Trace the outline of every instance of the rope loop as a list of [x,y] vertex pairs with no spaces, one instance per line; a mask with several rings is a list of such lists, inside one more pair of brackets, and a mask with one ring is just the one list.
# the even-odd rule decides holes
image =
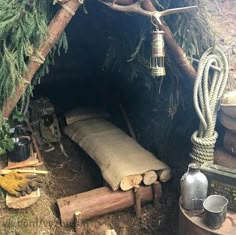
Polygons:
[[69,7],[63,3],[59,3],[63,9],[64,8],[70,15],[74,16],[75,15],[75,11],[74,11]]
[[[193,144],[192,153],[189,155],[192,157],[193,161],[199,163],[200,165],[208,161],[212,162],[214,158],[214,149],[218,134],[215,130],[215,126],[216,122],[218,107],[225,88],[228,77],[229,68],[228,67],[228,62],[226,57],[222,50],[217,47],[211,47],[203,54],[200,60],[198,68],[196,80],[194,85],[193,98],[194,105],[195,109],[200,121],[199,130],[194,132],[192,136],[191,140]],[[222,68],[221,71],[215,70],[212,76],[210,76],[210,70],[212,66],[216,66]]]

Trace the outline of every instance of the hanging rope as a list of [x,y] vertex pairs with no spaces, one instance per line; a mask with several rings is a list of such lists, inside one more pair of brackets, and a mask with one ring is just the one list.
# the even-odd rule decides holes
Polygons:
[[[223,94],[224,89],[228,78],[228,64],[227,59],[223,51],[218,48],[209,48],[203,55],[200,60],[196,80],[194,85],[193,98],[194,106],[198,116],[200,120],[199,130],[195,131],[192,136],[191,140],[193,144],[192,153],[189,155],[192,157],[193,161],[198,163],[201,165],[206,162],[213,162],[214,156],[214,148],[218,134],[215,130],[215,127],[219,102]],[[215,66],[221,68],[220,71],[215,69],[211,77],[210,75],[210,67]]]

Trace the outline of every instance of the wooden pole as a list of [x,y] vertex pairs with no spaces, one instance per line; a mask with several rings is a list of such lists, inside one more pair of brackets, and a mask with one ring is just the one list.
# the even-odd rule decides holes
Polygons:
[[141,200],[140,191],[140,186],[138,185],[134,187],[135,201],[135,206],[136,216],[137,218],[141,218],[142,216]]
[[[72,18],[73,15],[81,4],[83,2],[81,1],[75,0],[71,0],[63,4],[64,7],[60,9],[51,21],[48,27],[48,37],[42,42],[40,47],[38,51],[40,55],[45,58],[48,54],[57,41],[68,24]],[[27,71],[23,76],[23,78],[24,84],[19,83],[17,87],[16,86],[16,91],[14,95],[6,100],[3,106],[3,110],[2,114],[5,119],[8,119],[9,116],[15,107],[17,103],[18,102],[33,78],[35,74],[38,70],[40,67],[42,65],[32,60],[30,60],[27,66]]]
[[155,182],[154,182],[152,186],[153,194],[153,201],[154,207],[155,209],[159,209],[160,207],[160,202],[159,202],[161,194],[162,194],[162,191],[160,183],[157,181]]
[[74,213],[75,227],[75,229],[76,235],[81,235],[82,233],[82,225],[81,212],[77,211]]
[[[109,213],[131,207],[135,205],[135,199],[134,195],[133,190],[125,191],[126,192],[120,191],[113,191],[106,187],[102,187],[97,189],[67,197],[59,199],[57,199],[57,204],[59,209],[61,222],[63,224],[68,224],[73,223],[74,219],[74,213],[79,210],[83,216],[83,221],[91,218]],[[141,186],[139,189],[140,195],[140,199],[143,203],[146,202],[153,200],[152,186]]]
[[38,146],[37,141],[34,135],[33,130],[29,122],[27,122],[27,127],[32,134],[31,133],[31,137],[33,145],[33,146],[37,154],[37,157],[40,163],[43,163],[43,161],[41,153]]

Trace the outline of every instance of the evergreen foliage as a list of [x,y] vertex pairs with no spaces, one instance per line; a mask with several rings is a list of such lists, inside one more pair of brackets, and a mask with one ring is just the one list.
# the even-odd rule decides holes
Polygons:
[[[27,70],[27,65],[30,56],[34,55],[37,57],[37,51],[41,43],[44,42],[47,35],[47,27],[52,17],[52,2],[45,0],[0,0],[0,76],[0,110],[2,110],[3,105],[7,98],[14,96],[16,88],[19,84],[23,84],[23,75]],[[25,104],[26,98],[27,96],[31,95],[32,88],[49,69],[49,64],[53,62],[53,57],[55,52],[60,50],[62,46],[67,50],[67,41],[64,33],[55,47],[51,51],[46,59],[45,63],[41,67],[35,76],[33,82],[29,87],[16,107],[15,114],[11,115],[14,117],[20,117]],[[11,143],[7,141],[7,137],[6,132],[8,129],[1,115],[0,122],[1,125],[0,134],[1,141],[0,148],[6,148],[6,145],[11,145]]]

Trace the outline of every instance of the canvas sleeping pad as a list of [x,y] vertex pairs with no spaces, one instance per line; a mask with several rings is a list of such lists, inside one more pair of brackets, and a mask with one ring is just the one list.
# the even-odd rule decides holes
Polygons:
[[99,167],[106,182],[110,185],[113,190],[117,190],[122,179],[127,176],[141,174],[151,170],[160,171],[170,171],[169,167],[166,164],[159,160],[151,153],[146,150],[124,132],[108,121],[100,118],[94,118],[75,122],[67,126],[64,131],[66,135],[79,145],[96,163]]

